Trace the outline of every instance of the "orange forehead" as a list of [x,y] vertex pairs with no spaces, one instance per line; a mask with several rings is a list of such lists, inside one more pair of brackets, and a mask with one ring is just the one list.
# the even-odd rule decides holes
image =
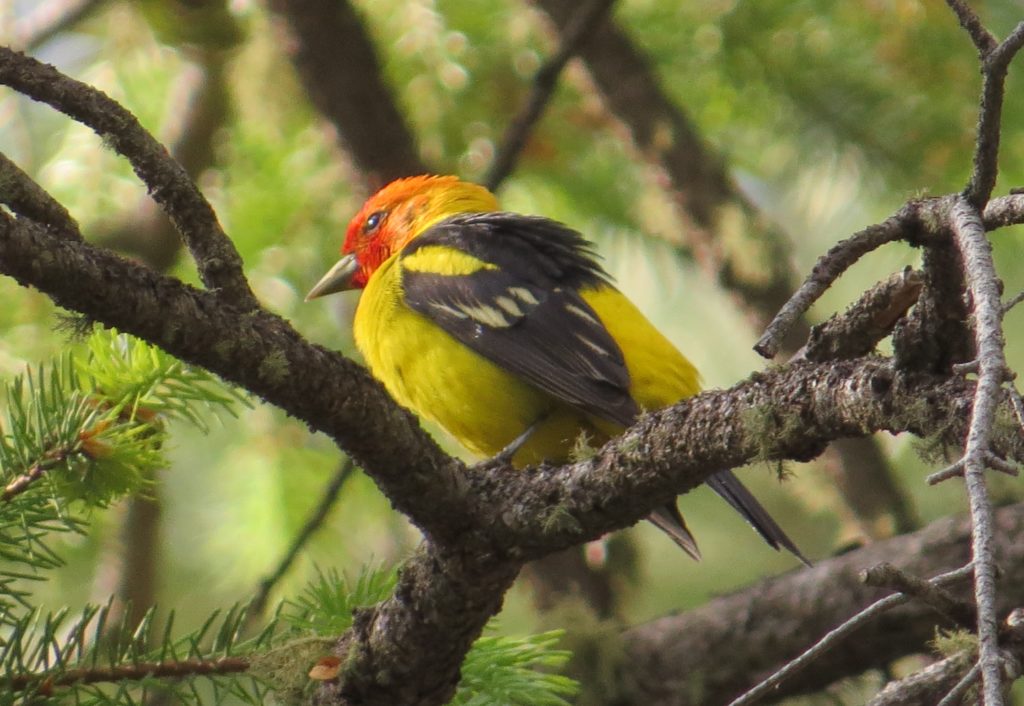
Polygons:
[[378,191],[366,201],[360,213],[367,215],[377,210],[385,210],[415,197],[437,190],[455,189],[461,182],[456,176],[448,176],[421,175],[399,179],[391,182]]

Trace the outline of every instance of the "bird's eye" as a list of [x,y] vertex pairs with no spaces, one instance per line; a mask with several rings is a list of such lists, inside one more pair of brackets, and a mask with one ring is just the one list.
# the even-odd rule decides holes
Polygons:
[[368,216],[365,221],[362,229],[365,234],[371,233],[377,229],[383,221],[386,215],[386,211],[377,211]]

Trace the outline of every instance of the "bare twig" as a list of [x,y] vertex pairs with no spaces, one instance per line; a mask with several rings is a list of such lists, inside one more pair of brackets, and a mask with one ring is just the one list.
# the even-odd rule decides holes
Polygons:
[[963,198],[954,203],[951,216],[954,238],[963,258],[966,281],[974,303],[975,338],[979,367],[976,393],[963,457],[965,483],[968,493],[972,523],[975,594],[978,612],[979,655],[986,706],[999,706],[1004,703],[1001,664],[998,642],[998,626],[995,608],[995,568],[992,511],[985,480],[986,454],[989,450],[989,438],[1007,367],[1003,351],[1004,345],[1001,320],[1000,288],[980,213]]
[[1024,219],[1024,193],[1016,192],[1006,196],[992,198],[986,205],[983,213],[983,217],[986,229],[990,231],[1007,226],[1021,223]]
[[862,579],[866,585],[877,587],[889,588],[922,601],[960,626],[973,631],[976,627],[976,614],[972,606],[955,598],[941,586],[905,572],[888,562],[884,562],[862,572]]
[[1024,301],[1024,291],[1021,291],[1016,295],[1006,302],[1003,306],[1003,312],[1004,314],[1008,312],[1016,306],[1022,301]]
[[908,204],[897,213],[879,224],[867,228],[840,242],[819,258],[811,273],[797,291],[775,316],[754,348],[761,356],[771,359],[778,353],[781,341],[789,329],[832,284],[837,278],[864,255],[881,246],[904,236],[904,230],[913,213],[912,205]]
[[841,315],[834,316],[824,323],[813,327],[808,342],[791,360],[805,359],[819,361],[858,357],[872,352],[877,344],[890,333],[897,322],[916,301],[922,286],[921,272],[908,268],[892,275],[867,291]]
[[5,47],[0,47],[0,84],[7,85],[33,99],[47,104],[91,128],[117,151],[128,159],[139,178],[146,184],[153,197],[170,216],[194,257],[203,283],[239,309],[250,310],[258,305],[243,273],[241,259],[233,244],[223,231],[211,206],[179,164],[169,157],[165,148],[146,131],[129,111],[97,89],[67,77],[52,67]]
[[975,663],[953,687],[939,703],[938,706],[957,706],[961,704],[964,697],[967,693],[977,682],[981,675],[981,667],[979,663]]
[[980,672],[977,667],[974,652],[964,651],[933,663],[903,678],[890,682],[867,702],[866,706],[933,706],[940,702],[949,706],[963,706],[959,700],[946,701],[950,694],[961,696],[976,682]]
[[[926,484],[935,485],[955,477],[964,476],[965,460],[962,458],[944,469],[933,473],[926,477]],[[1013,477],[1019,476],[1019,468],[1014,464],[987,451],[984,456],[986,466],[991,469]]]
[[983,58],[991,52],[997,45],[997,40],[984,26],[975,12],[962,0],[947,0],[948,4],[956,15],[961,25],[968,33],[979,52],[979,56]]
[[195,676],[238,673],[248,671],[250,667],[249,659],[241,657],[224,657],[214,660],[191,659],[176,661],[154,662],[136,662],[107,667],[65,669],[51,676],[44,673],[26,674],[15,675],[6,680],[8,688],[15,692],[22,691],[34,686],[46,689],[82,684],[134,681],[150,678],[179,678]]
[[561,42],[557,51],[535,74],[530,95],[520,111],[506,129],[502,142],[483,182],[492,191],[496,190],[513,170],[531,131],[541,116],[553,94],[560,74],[568,62],[578,51],[582,43],[590,38],[594,29],[607,15],[615,0],[593,0],[581,8],[563,32]]
[[[780,684],[808,666],[823,653],[831,649],[848,635],[868,621],[894,607],[908,602],[912,597],[902,594],[897,594],[881,599],[832,630],[814,645],[763,681],[730,703],[729,706],[747,706],[758,703]],[[942,574],[929,581],[937,586],[945,586],[967,577],[973,572],[973,565],[968,565],[959,569]]]
[[977,374],[979,370],[979,364],[977,358],[966,362],[952,364],[951,369],[953,374],[960,375]]
[[247,613],[247,621],[252,620],[262,615],[272,589],[288,571],[296,558],[312,536],[323,524],[338,498],[341,490],[356,467],[347,456],[339,466],[322,494],[319,502],[291,543],[288,549],[273,572],[261,580]]
[[1010,398],[1019,427],[1024,431],[1024,400],[1022,400],[1020,392],[1017,389],[1015,385],[1008,385],[1008,394]]
[[17,496],[27,491],[29,487],[44,476],[46,472],[56,465],[59,461],[54,460],[50,461],[37,463],[30,468],[24,473],[15,478],[5,486],[0,496],[0,502],[8,502]]
[[[972,206],[981,210],[990,198],[995,185],[997,174],[1003,99],[1005,94],[1004,85],[1009,63],[1024,44],[1024,22],[1021,22],[1007,39],[997,46],[983,49],[972,30],[973,23],[964,25],[978,46],[982,59],[983,82],[977,131],[977,139],[972,174],[963,194]],[[961,4],[952,0],[955,6]]]

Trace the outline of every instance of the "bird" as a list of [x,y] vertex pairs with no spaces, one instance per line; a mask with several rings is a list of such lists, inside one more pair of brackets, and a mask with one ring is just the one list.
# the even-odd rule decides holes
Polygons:
[[[369,369],[398,403],[441,426],[472,453],[482,457],[505,457],[517,468],[542,462],[568,462],[579,444],[600,445],[629,428],[643,412],[663,408],[701,391],[698,370],[614,285],[591,244],[580,233],[550,218],[503,211],[491,191],[453,176],[421,175],[391,181],[368,199],[348,225],[339,260],[308,292],[307,301],[345,290],[362,289],[353,323],[353,338]],[[731,470],[721,470],[705,482],[732,507],[776,550],[785,548],[807,564],[800,550]],[[696,560],[702,555],[674,500],[646,517]]]

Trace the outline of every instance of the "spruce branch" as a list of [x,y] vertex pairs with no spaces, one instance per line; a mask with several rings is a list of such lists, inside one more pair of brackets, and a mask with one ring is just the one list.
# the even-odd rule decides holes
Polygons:
[[881,223],[869,227],[840,242],[819,258],[811,272],[800,287],[772,319],[754,348],[763,357],[771,359],[778,353],[783,339],[800,318],[844,272],[866,254],[888,243],[907,237],[907,232],[913,230],[917,207],[912,203],[906,205],[895,214]]
[[891,589],[924,602],[941,614],[962,627],[972,631],[977,629],[976,612],[973,606],[955,598],[938,583],[925,580],[901,570],[889,562],[884,562],[862,572],[861,578],[866,585]]

